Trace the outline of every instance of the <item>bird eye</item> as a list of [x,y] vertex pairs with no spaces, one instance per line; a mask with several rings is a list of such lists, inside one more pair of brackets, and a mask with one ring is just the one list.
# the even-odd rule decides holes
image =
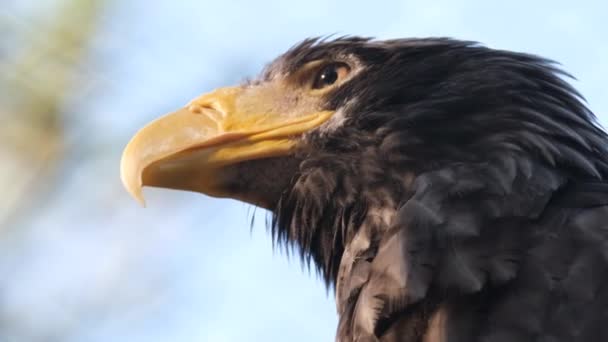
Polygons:
[[350,72],[350,68],[347,64],[343,63],[332,63],[322,68],[317,74],[313,83],[312,88],[315,89],[321,89],[326,87],[332,85],[338,81],[343,79]]

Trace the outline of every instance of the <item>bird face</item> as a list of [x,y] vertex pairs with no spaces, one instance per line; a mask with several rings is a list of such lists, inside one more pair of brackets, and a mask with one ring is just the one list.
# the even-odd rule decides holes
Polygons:
[[121,163],[121,177],[125,186],[132,195],[143,203],[142,186],[151,186],[194,191],[218,197],[230,197],[271,209],[297,169],[297,164],[305,148],[306,135],[336,121],[337,106],[331,100],[339,89],[361,71],[361,67],[352,55],[334,56],[327,53],[320,55],[295,56],[298,51],[290,51],[291,55],[279,59],[270,66],[259,80],[234,87],[222,88],[195,98],[184,107],[152,122],[140,130],[131,140],[124,151]]

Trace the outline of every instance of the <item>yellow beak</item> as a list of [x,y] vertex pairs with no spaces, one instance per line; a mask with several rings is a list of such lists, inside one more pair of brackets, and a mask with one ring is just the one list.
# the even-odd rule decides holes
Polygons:
[[320,125],[332,116],[333,111],[316,111],[305,113],[278,113],[285,106],[269,104],[269,100],[276,98],[276,91],[253,91],[245,88],[235,87],[223,88],[197,98],[184,108],[155,120],[136,133],[124,150],[121,161],[121,179],[128,192],[143,205],[142,187],[146,185],[151,186],[194,191],[218,197],[230,197],[231,194],[222,189],[222,168],[234,164],[249,160],[289,155],[296,145],[295,137]]

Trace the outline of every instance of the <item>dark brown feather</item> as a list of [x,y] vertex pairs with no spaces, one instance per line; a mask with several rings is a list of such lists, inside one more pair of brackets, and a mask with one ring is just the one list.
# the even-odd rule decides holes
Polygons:
[[329,286],[335,286],[340,321],[337,333],[337,341],[430,342],[441,337],[441,341],[522,341],[608,341],[608,186],[608,138],[575,90],[563,79],[566,75],[552,62],[535,56],[486,48],[474,43],[443,39],[377,41],[359,38],[344,38],[331,41],[310,39],[292,49],[267,68],[267,76],[280,69],[288,73],[309,60],[349,58],[363,65],[362,71],[326,99],[327,107],[342,111],[345,119],[339,127],[328,127],[307,135],[298,174],[291,187],[284,192],[274,212],[273,231],[277,240],[298,247],[304,259],[313,261]]

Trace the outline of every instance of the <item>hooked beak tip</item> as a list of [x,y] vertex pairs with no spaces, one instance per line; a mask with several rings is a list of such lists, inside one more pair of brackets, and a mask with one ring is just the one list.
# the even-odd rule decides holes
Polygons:
[[143,187],[141,175],[139,171],[134,169],[134,167],[127,156],[124,153],[121,160],[120,174],[121,172],[121,180],[124,186],[129,193],[142,207],[146,207],[145,199],[144,198],[142,188]]

